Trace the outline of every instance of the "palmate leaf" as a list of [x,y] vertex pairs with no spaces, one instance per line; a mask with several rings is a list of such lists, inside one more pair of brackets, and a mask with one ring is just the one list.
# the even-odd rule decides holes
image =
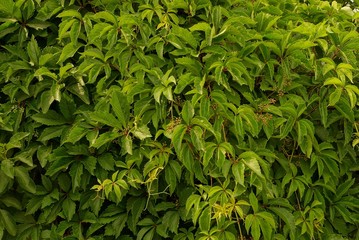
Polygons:
[[358,121],[357,53],[359,44],[357,28],[358,13],[339,2],[289,1],[283,3],[238,0],[234,1],[187,0],[153,1],[0,0],[0,42],[4,49],[0,53],[0,167],[0,239],[103,239],[162,239],[189,240],[250,238],[255,239],[326,239],[334,236],[349,239],[356,237],[358,190],[355,179],[357,165]]

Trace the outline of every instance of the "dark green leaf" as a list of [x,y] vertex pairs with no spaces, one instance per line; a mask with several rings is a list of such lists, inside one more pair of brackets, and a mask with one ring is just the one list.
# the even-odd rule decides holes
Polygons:
[[62,125],[66,123],[66,121],[63,116],[52,110],[50,110],[46,113],[38,113],[33,115],[32,118],[37,122],[47,125],[51,126],[56,125]]
[[0,209],[0,219],[2,223],[2,226],[4,226],[6,230],[11,236],[15,236],[17,233],[16,224],[14,220],[12,215],[7,211],[2,209]]
[[129,118],[130,111],[129,108],[129,104],[128,104],[126,96],[122,93],[118,91],[113,91],[112,94],[111,100],[110,102],[113,109],[117,117],[117,118],[121,123],[124,129],[127,125]]

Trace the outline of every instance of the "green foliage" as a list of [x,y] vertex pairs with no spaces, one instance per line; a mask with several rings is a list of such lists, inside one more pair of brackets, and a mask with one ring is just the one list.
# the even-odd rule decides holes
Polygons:
[[[261,0],[257,1],[231,0],[91,0],[0,0],[0,239],[144,239],[206,240],[225,239],[359,239],[359,164],[357,159],[359,138],[358,86],[359,36],[358,29],[359,13],[348,6],[332,1]],[[350,3],[354,9],[359,2]]]

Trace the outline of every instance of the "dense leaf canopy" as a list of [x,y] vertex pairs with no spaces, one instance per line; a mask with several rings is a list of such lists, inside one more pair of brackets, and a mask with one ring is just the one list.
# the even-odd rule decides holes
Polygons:
[[99,239],[173,240],[300,239],[359,239],[359,165],[358,161],[359,125],[358,98],[359,42],[357,1],[342,2],[313,0],[122,0],[0,0],[0,239]]

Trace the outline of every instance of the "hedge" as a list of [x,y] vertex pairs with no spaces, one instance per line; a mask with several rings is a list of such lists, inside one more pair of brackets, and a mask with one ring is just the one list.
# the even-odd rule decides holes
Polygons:
[[343,3],[314,0],[122,0],[0,0],[0,239],[52,239],[186,240],[285,239],[359,239],[359,164],[358,160],[359,126],[358,96],[359,44],[357,0]]

